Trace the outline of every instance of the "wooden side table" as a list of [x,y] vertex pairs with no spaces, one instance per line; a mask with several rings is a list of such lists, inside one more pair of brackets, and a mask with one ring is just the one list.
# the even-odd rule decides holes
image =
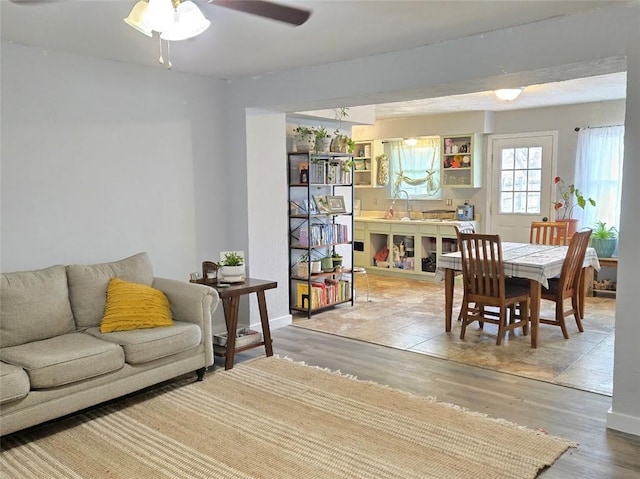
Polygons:
[[[207,285],[216,289],[222,301],[227,332],[227,347],[214,345],[214,353],[218,356],[225,357],[225,370],[233,369],[235,353],[247,350],[264,345],[266,356],[273,356],[272,342],[266,304],[265,290],[277,288],[277,282],[252,278],[247,278],[244,282],[222,287],[220,283],[204,278],[194,282]],[[263,340],[235,348],[235,334],[237,329],[240,297],[256,292],[262,328]]]

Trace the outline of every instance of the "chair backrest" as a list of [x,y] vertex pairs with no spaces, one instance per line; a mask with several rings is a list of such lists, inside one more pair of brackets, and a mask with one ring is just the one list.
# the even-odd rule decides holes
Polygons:
[[499,235],[493,235],[458,232],[458,242],[461,253],[461,259],[464,289],[465,294],[474,297],[484,297],[498,299],[505,297],[505,285],[504,266],[502,256],[502,247]]
[[576,233],[572,236],[564,262],[562,267],[560,279],[560,290],[567,293],[575,289],[579,288],[579,283],[581,279],[581,272],[585,256],[592,230],[588,229]]
[[530,237],[530,243],[534,244],[551,245],[565,245],[567,242],[567,222],[531,222]]
[[471,223],[463,223],[460,225],[455,227],[456,232],[463,233],[476,233],[474,225]]

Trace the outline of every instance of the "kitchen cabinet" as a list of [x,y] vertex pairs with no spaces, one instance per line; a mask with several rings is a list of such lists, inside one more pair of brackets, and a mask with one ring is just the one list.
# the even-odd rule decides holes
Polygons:
[[387,185],[379,185],[377,181],[378,167],[376,157],[383,152],[382,140],[363,140],[355,142],[353,162],[354,162],[354,175],[353,182],[355,188],[373,188]]
[[[455,227],[463,223],[456,221],[421,220],[412,221],[384,220],[361,218],[356,218],[355,223],[358,236],[363,241],[363,251],[354,256],[354,265],[363,267],[372,272],[419,279],[425,279],[433,277],[436,270],[438,257],[442,254],[457,251],[457,239]],[[477,228],[476,222],[471,223]]]
[[352,155],[343,153],[309,153],[288,153],[288,197],[289,203],[288,228],[289,268],[289,296],[290,312],[305,312],[309,318],[315,313],[340,304],[353,303],[353,282],[333,267],[322,270],[319,263],[321,259],[330,256],[333,251],[340,254],[349,265],[353,265],[353,184]]
[[443,187],[458,188],[477,188],[482,186],[482,154],[481,156],[483,135],[479,134],[467,134],[469,135],[442,136],[441,154],[442,158],[441,183]]

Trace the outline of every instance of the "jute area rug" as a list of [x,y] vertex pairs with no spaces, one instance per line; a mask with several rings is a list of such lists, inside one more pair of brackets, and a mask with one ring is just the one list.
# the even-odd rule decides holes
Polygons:
[[3,478],[234,478],[421,478],[515,478],[533,478],[575,444],[500,420],[492,419],[426,398],[276,357],[258,359],[241,364],[229,371],[209,373],[203,382],[180,381],[22,433],[18,433],[3,439],[0,471]]

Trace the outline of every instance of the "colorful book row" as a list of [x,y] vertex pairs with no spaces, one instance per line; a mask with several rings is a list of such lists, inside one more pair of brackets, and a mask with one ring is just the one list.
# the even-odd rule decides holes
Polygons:
[[347,301],[351,299],[351,286],[349,281],[332,279],[327,278],[322,282],[311,282],[311,292],[309,292],[309,283],[297,283],[297,287],[296,306],[300,308],[309,309],[309,300],[312,301],[310,305],[312,309],[336,303]]
[[314,224],[307,228],[306,226],[302,226],[299,231],[299,246],[318,246],[342,243],[348,243],[348,225],[342,224]]

